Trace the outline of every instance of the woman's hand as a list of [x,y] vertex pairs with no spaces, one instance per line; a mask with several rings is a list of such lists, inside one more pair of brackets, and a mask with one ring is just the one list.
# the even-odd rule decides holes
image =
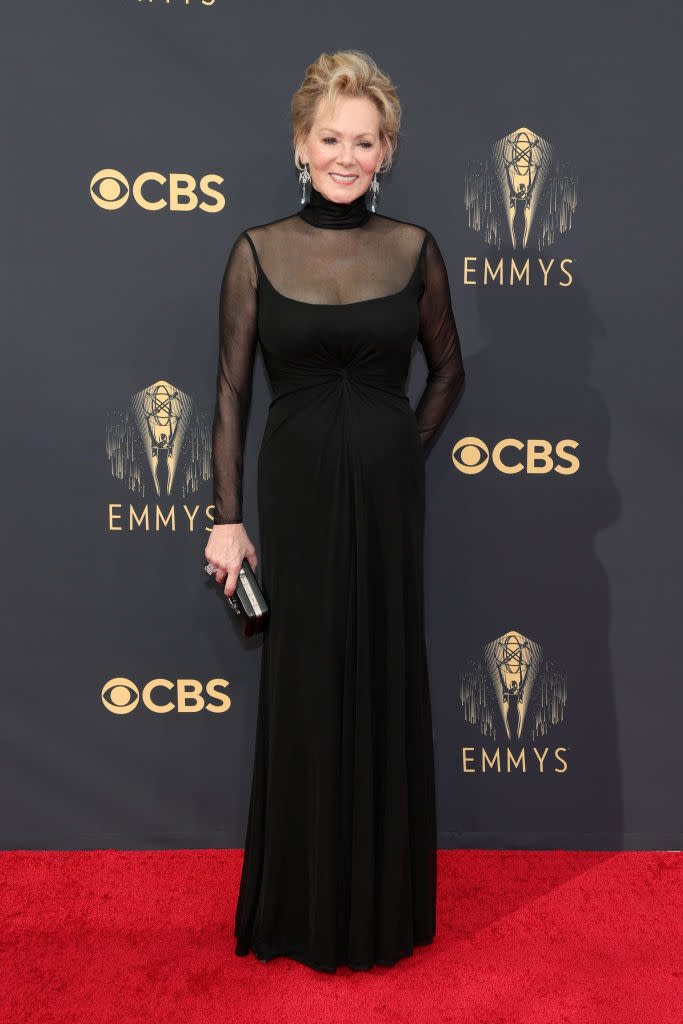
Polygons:
[[217,582],[224,585],[224,592],[226,597],[232,596],[236,590],[237,581],[243,560],[245,556],[254,572],[258,563],[254,546],[250,540],[242,523],[235,524],[218,524],[213,526],[205,550],[207,561],[218,568],[214,575]]

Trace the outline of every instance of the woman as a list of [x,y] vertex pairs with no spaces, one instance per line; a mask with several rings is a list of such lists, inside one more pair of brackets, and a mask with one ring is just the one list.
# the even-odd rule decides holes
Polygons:
[[[368,210],[365,192],[377,192],[377,174],[392,164],[401,112],[394,86],[369,57],[358,51],[341,51],[313,62],[292,101],[294,156],[308,200],[297,213],[241,232],[229,254],[220,296],[220,352],[213,439],[215,518],[205,554],[227,596],[233,594],[243,556],[256,568],[256,552],[242,522],[242,455],[257,338],[273,393],[258,459],[258,497],[263,589],[271,613],[263,644],[253,777],[235,930],[237,955],[253,950],[262,961],[282,954],[322,971],[392,964],[435,936],[436,826],[432,729],[423,617],[424,451],[462,386],[464,374],[444,262],[429,230]],[[430,376],[414,414],[404,390],[414,338],[424,347]]]

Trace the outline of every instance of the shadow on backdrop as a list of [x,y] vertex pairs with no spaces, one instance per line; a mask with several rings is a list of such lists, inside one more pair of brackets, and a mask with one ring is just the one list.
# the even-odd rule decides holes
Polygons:
[[[618,849],[623,845],[623,807],[614,687],[609,652],[610,600],[607,574],[595,551],[596,534],[617,519],[621,501],[607,468],[609,421],[606,404],[590,382],[591,352],[604,336],[604,327],[579,279],[567,287],[543,287],[542,276],[530,285],[477,287],[477,305],[485,347],[466,362],[468,385],[446,432],[443,428],[428,462],[428,495],[426,554],[426,604],[437,766],[440,846]],[[487,665],[484,647],[512,630],[542,647],[542,656],[567,687],[562,719],[532,738],[532,714],[526,715],[518,742],[510,740]],[[449,446],[468,435],[480,439],[491,454],[497,441],[516,439],[526,448],[505,448],[500,459],[510,467],[522,462],[522,471],[506,475],[490,461],[481,472],[466,475],[454,467]],[[554,452],[557,442],[567,439],[577,441],[578,470],[571,474],[527,471],[527,441],[550,441],[553,465],[571,465]],[[486,734],[478,721],[467,720],[461,698],[464,680],[475,671],[485,680],[490,726]],[[482,771],[482,746],[491,758],[500,747],[501,768]],[[524,746],[526,771],[506,763],[508,746],[516,758]],[[542,773],[532,747],[548,750]],[[463,772],[464,747],[472,748],[469,772]],[[504,263],[507,269],[514,251],[500,250]]]

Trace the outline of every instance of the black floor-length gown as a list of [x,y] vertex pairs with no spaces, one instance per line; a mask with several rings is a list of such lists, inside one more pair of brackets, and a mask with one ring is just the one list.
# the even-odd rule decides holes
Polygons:
[[[433,235],[422,227],[369,212],[363,195],[348,204],[334,203],[312,188],[310,201],[296,214],[241,232],[229,254],[220,296],[220,351],[213,439],[215,523],[242,522],[242,457],[256,343],[260,342],[272,396],[258,459],[259,565],[261,584],[272,613],[263,643],[252,784],[241,883],[235,917],[236,954],[254,951],[261,960],[283,955],[329,973],[342,963],[357,969],[392,964],[435,936],[436,820],[432,726],[423,614],[423,555],[425,448],[461,388],[464,373],[445,266]],[[414,413],[404,392],[411,351],[417,337],[424,349],[430,376]]]

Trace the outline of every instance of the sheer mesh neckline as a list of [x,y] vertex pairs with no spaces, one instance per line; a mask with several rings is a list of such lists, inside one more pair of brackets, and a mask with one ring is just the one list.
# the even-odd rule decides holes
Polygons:
[[257,271],[270,289],[278,298],[288,302],[293,302],[299,305],[326,308],[340,308],[358,306],[368,303],[397,298],[403,295],[411,287],[420,267],[422,255],[429,235],[425,235],[419,255],[409,279],[403,287],[391,293],[343,303],[308,302],[288,296],[277,289],[264,271],[250,237],[245,230],[244,234],[250,243],[256,259]]
[[372,215],[365,205],[365,192],[348,203],[341,203],[332,201],[319,192],[311,182],[309,199],[307,205],[297,214],[306,222],[316,227],[332,229],[347,229],[363,226]]

